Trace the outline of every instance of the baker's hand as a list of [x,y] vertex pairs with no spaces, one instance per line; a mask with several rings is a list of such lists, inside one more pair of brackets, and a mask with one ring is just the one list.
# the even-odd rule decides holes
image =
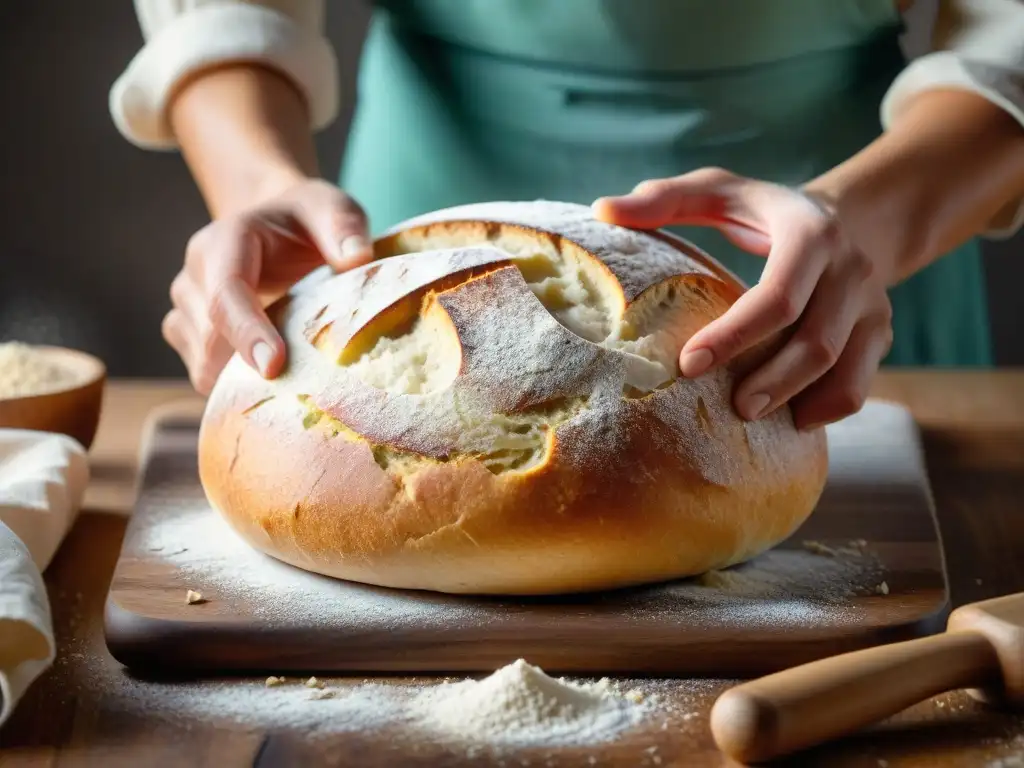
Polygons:
[[359,205],[338,188],[321,180],[306,180],[254,209],[214,221],[197,232],[188,243],[183,268],[171,285],[172,308],[162,323],[163,336],[185,361],[194,388],[207,395],[234,351],[267,378],[276,376],[285,362],[285,345],[268,318],[259,295],[279,295],[325,261],[340,272],[370,261],[372,254],[365,215]]
[[720,169],[703,169],[677,177],[643,182],[630,195],[600,199],[594,203],[595,215],[605,221],[643,230],[674,225],[707,225],[717,228],[740,248],[768,258],[760,282],[744,294],[728,312],[693,335],[680,353],[680,371],[685,377],[695,377],[724,364],[771,335],[789,328],[789,338],[777,353],[737,384],[733,405],[743,418],[755,420],[790,402],[797,427],[808,430],[857,412],[863,406],[872,378],[892,344],[891,307],[886,290],[892,268],[857,249],[833,210],[825,203],[799,191],[735,175]]

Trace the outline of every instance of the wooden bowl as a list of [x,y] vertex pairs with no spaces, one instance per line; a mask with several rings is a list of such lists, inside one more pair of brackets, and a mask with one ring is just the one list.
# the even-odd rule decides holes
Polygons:
[[94,439],[101,411],[102,398],[106,377],[106,367],[98,358],[80,351],[59,347],[32,345],[35,351],[44,355],[53,363],[71,371],[76,381],[69,386],[37,394],[6,398],[0,397],[0,428],[25,429],[65,434],[75,439],[88,450]]

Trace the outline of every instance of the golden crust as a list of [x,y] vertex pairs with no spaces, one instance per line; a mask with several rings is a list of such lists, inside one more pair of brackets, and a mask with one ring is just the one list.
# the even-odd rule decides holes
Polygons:
[[[328,282],[358,279],[337,276],[284,303],[274,315],[290,339],[291,370],[279,380],[265,381],[234,358],[211,396],[200,434],[200,476],[211,503],[252,546],[301,568],[344,579],[385,586],[459,593],[538,594],[607,589],[693,575],[748,559],[789,536],[815,508],[827,474],[825,432],[798,433],[786,407],[764,420],[747,424],[734,414],[729,401],[736,370],[723,369],[691,381],[680,378],[651,392],[629,392],[622,354],[577,338],[516,292],[516,270],[495,258],[464,280],[434,297],[452,319],[452,342],[461,344],[462,367],[451,388],[416,400],[444,416],[449,389],[506,414],[542,413],[545,445],[532,462],[497,471],[438,425],[434,432],[408,396],[382,392],[343,375],[313,345],[294,340],[317,338],[333,316],[333,353],[366,325],[339,334],[341,307],[322,308],[324,297],[343,294]],[[586,220],[554,233],[549,209],[531,219],[532,204],[521,204],[509,213],[512,225],[457,209],[451,221],[411,222],[377,243],[381,258],[406,251],[492,243],[511,236],[599,260],[619,298],[609,310],[628,317],[670,277],[687,295],[683,316],[672,319],[689,335],[734,302],[742,287],[706,256],[682,253],[687,244],[658,240],[682,256],[674,262],[660,250],[645,272],[643,254],[581,246],[581,228],[594,240],[612,228],[620,243],[651,244],[655,239]],[[554,326],[569,339],[536,353],[574,362],[551,373],[549,364],[519,371],[516,378],[485,375],[502,346],[518,343],[488,326],[504,310],[530,315],[523,325],[541,339],[557,337]],[[408,295],[400,292],[376,311],[379,315]],[[518,296],[503,308],[493,297]]]

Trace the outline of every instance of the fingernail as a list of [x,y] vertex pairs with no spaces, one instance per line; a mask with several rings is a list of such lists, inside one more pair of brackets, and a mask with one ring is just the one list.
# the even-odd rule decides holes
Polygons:
[[743,405],[744,417],[748,420],[757,420],[763,415],[769,406],[771,398],[768,394],[758,393],[747,398],[744,407]]
[[263,341],[257,341],[252,348],[252,356],[257,368],[263,377],[267,377],[269,373],[269,367],[273,357],[273,350],[270,345]]
[[368,240],[364,237],[360,235],[352,235],[345,238],[342,242],[340,248],[342,256],[347,259],[355,258],[361,256],[369,250],[371,246]]
[[694,378],[699,376],[709,369],[714,361],[714,357],[711,351],[706,348],[703,348],[687,352],[681,357],[680,368],[683,375],[688,378]]

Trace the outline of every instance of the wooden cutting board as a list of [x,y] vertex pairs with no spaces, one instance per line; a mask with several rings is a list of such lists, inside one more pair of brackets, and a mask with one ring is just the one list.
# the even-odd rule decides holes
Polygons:
[[[153,415],[145,443],[138,499],[107,598],[105,625],[108,648],[120,662],[141,672],[351,673],[422,674],[489,672],[520,657],[558,673],[730,677],[757,676],[837,653],[941,631],[948,613],[948,593],[917,427],[904,407],[872,400],[858,415],[829,428],[830,476],[820,504],[805,526],[787,542],[747,564],[699,579],[595,595],[532,599],[469,598],[374,588],[320,577],[276,561],[247,547],[207,505],[196,472],[198,413],[172,408]],[[186,591],[200,591],[203,603],[186,604]]]

